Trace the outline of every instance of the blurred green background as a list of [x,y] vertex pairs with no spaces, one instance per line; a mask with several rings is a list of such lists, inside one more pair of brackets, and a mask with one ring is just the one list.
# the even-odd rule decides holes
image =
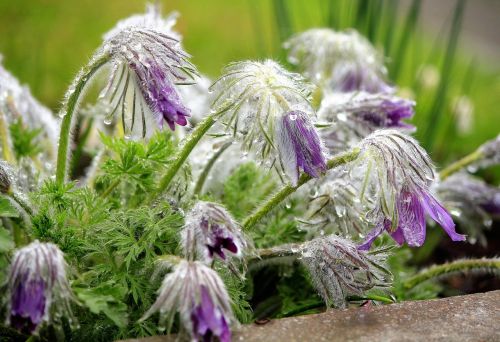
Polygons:
[[[417,137],[432,153],[434,160],[444,163],[471,151],[486,139],[494,138],[500,132],[500,73],[495,57],[499,57],[499,46],[493,41],[486,52],[467,43],[459,33],[465,19],[481,22],[481,14],[471,19],[466,14],[477,10],[477,5],[486,6],[486,12],[499,10],[498,2],[471,0],[430,1],[362,0],[189,0],[168,1],[162,0],[163,12],[178,10],[181,14],[176,28],[183,34],[185,47],[202,73],[216,77],[224,65],[231,61],[266,57],[279,59],[286,64],[280,42],[292,34],[311,27],[329,26],[335,29],[356,28],[369,38],[386,55],[390,79],[401,87],[400,93],[417,99],[417,114],[414,120],[419,129]],[[4,65],[24,83],[29,85],[36,97],[55,110],[72,78],[101,42],[101,36],[119,20],[132,14],[142,12],[145,7],[145,1],[101,0],[0,0],[0,52],[4,57]],[[456,123],[465,120],[472,119],[472,125],[469,132],[462,132]],[[445,15],[436,18],[434,5]]]

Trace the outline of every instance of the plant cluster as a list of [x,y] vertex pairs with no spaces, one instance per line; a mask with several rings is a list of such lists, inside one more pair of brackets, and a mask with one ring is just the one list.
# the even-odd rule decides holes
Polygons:
[[[41,340],[100,341],[173,332],[196,341],[229,341],[238,324],[265,317],[283,317],[323,307],[341,308],[370,301],[376,304],[437,295],[438,285],[424,281],[461,271],[496,272],[500,266],[498,259],[462,260],[417,273],[405,263],[412,258],[402,246],[419,247],[425,243],[427,226],[441,226],[451,240],[466,244],[466,234],[486,244],[483,232],[500,213],[500,190],[463,171],[466,166],[487,167],[500,162],[500,138],[488,142],[468,156],[437,173],[427,153],[411,135],[416,129],[404,120],[413,118],[415,102],[399,96],[395,85],[388,81],[382,55],[364,38],[354,31],[337,32],[330,29],[314,29],[295,35],[285,44],[294,73],[274,60],[233,62],[209,89],[182,46],[182,38],[173,28],[177,15],[162,16],[157,7],[151,5],[146,13],[123,20],[103,36],[103,43],[69,87],[58,119],[0,66],[0,124],[2,160],[0,164],[0,283],[4,287],[1,338],[36,338]],[[94,104],[82,106],[85,94],[92,95],[91,84],[103,87]],[[273,281],[276,285],[271,291],[265,286]]]

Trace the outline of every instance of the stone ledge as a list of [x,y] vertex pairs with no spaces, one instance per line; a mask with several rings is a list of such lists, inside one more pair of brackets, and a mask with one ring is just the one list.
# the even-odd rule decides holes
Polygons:
[[[500,290],[491,292],[424,301],[414,301],[388,305],[353,308],[342,310],[330,310],[324,313],[273,320],[266,324],[262,325],[251,324],[242,326],[233,336],[233,341],[271,341],[275,342],[322,341],[381,341],[385,342],[416,341],[500,341]],[[174,342],[176,338],[165,336],[156,336],[143,339],[132,339],[125,342]]]

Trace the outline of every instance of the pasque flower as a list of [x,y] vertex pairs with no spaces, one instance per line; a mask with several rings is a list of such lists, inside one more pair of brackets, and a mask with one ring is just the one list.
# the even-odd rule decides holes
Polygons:
[[222,260],[226,260],[228,251],[231,255],[238,256],[242,256],[244,251],[248,246],[248,242],[244,236],[238,223],[232,217],[223,206],[215,203],[202,201],[198,201],[186,217],[186,223],[181,233],[184,254],[191,260],[197,256],[210,263],[216,255]]
[[308,116],[302,111],[295,110],[284,114],[280,120],[276,123],[276,144],[283,167],[286,173],[292,181],[292,184],[297,185],[300,169],[312,177],[319,177],[320,174],[326,171],[326,160],[322,150],[320,139]]
[[234,136],[243,141],[243,149],[257,151],[257,157],[266,160],[271,165],[281,168],[290,178],[293,184],[297,182],[298,170],[301,169],[316,178],[325,167],[325,163],[320,146],[318,134],[312,124],[311,118],[314,114],[309,101],[312,88],[300,75],[291,73],[283,69],[280,65],[273,61],[269,60],[263,62],[257,62],[249,61],[231,64],[227,67],[223,76],[215,82],[212,88],[217,92],[213,104],[213,110],[223,117],[222,123],[233,131]]
[[466,231],[469,236],[468,241],[472,243],[478,240],[482,245],[486,245],[487,241],[484,235],[484,230],[491,227],[493,218],[500,216],[500,188],[487,184],[482,180],[465,173],[458,173],[452,175],[437,185],[436,190],[439,197],[450,210],[456,221],[460,224],[460,228]]
[[327,85],[326,89],[332,90],[336,92],[343,92],[364,91],[372,93],[381,93],[392,92],[392,88],[386,83],[385,78],[387,72],[383,64],[382,58],[368,41],[354,30],[339,32],[325,28],[315,28],[295,35],[285,43],[285,48],[289,50],[288,59],[291,63],[297,65],[304,74],[315,83],[321,85]]
[[224,285],[217,272],[200,262],[183,260],[175,266],[173,271],[166,276],[161,286],[157,299],[150,309],[145,313],[141,320],[146,319],[156,312],[160,311],[160,326],[170,327],[174,316],[177,311],[184,329],[194,341],[211,341],[216,337],[222,342],[227,342],[231,340],[231,334],[229,326],[235,321],[231,309],[230,300]]
[[376,251],[369,253],[359,250],[353,242],[335,235],[331,235],[314,239],[303,244],[301,248],[301,262],[305,265],[311,276],[312,281],[317,290],[326,303],[341,308],[346,306],[346,298],[350,295],[361,295],[366,291],[376,287],[381,288],[387,287],[390,280],[390,272],[385,270],[385,255]]
[[[104,41],[102,46],[93,57],[89,65],[97,65],[101,62],[109,66],[110,71],[108,83],[99,96],[99,100],[107,106],[105,123],[110,123],[116,115],[120,117],[125,133],[145,137],[151,134],[155,126],[161,129],[166,123],[173,131],[176,125],[186,126],[189,111],[183,103],[176,87],[180,84],[192,84],[197,74],[195,67],[188,61],[189,56],[183,49],[179,40],[180,36],[172,30],[177,15],[173,14],[163,20],[156,7],[150,7],[148,13],[132,17],[118,23],[116,27],[104,35]],[[64,114],[69,100],[77,88],[82,86],[83,70],[68,91],[62,113]]]
[[368,249],[376,237],[386,230],[390,233],[394,240],[400,244],[406,242],[411,246],[421,246],[425,240],[426,214],[442,226],[453,241],[464,241],[466,236],[455,233],[455,225],[449,213],[436,199],[432,193],[430,188],[435,180],[435,171],[426,153],[413,138],[394,130],[379,130],[364,139],[361,144],[361,158],[363,165],[364,174],[360,184],[363,184],[362,193],[368,192],[372,197],[375,204],[371,211],[371,221],[375,227],[367,236],[360,249]]
[[331,125],[320,131],[327,147],[333,152],[337,152],[356,143],[377,129],[390,128],[407,132],[415,130],[413,126],[403,121],[413,117],[415,102],[389,94],[372,94],[365,92],[358,92],[354,93],[328,93],[323,99],[318,114],[319,119]]
[[15,252],[10,268],[8,286],[10,296],[8,320],[11,326],[26,333],[36,333],[44,322],[49,323],[57,322],[63,313],[69,320],[73,316],[69,305],[73,297],[66,275],[66,264],[62,253],[56,245],[49,243],[41,243],[36,241],[20,249]]

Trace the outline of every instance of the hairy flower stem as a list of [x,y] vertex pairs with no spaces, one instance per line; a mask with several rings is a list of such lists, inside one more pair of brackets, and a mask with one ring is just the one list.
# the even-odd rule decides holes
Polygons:
[[[290,195],[294,193],[297,189],[313,178],[307,174],[302,173],[296,186],[291,185],[289,184],[285,186],[275,194],[261,206],[255,210],[252,214],[245,218],[242,225],[245,231],[252,228],[255,224]],[[328,170],[347,163],[356,159],[360,152],[360,148],[355,148],[350,151],[339,154],[327,161],[327,168]]]
[[208,116],[199,124],[195,128],[192,132],[186,139],[183,146],[178,152],[164,175],[161,180],[159,186],[157,190],[156,195],[158,195],[165,191],[168,187],[170,183],[189,155],[199,141],[204,135],[212,126],[216,122],[214,118],[220,113],[215,113]]
[[217,160],[227,148],[228,148],[232,145],[232,141],[228,141],[220,147],[218,151],[214,154],[205,166],[198,179],[194,189],[194,193],[195,195],[199,195],[203,189],[204,184],[207,177],[210,171]]
[[435,265],[422,271],[414,276],[411,277],[404,282],[404,287],[407,289],[411,289],[428,280],[460,272],[475,271],[486,273],[486,272],[493,273],[500,273],[500,258],[485,259],[464,259],[440,265]]
[[440,179],[443,180],[455,173],[475,162],[479,160],[483,157],[483,154],[478,150],[477,150],[472,153],[451,164],[445,168],[440,172]]
[[113,183],[111,183],[108,187],[101,195],[102,198],[106,198],[120,183],[120,179],[116,179]]
[[4,113],[0,110],[0,145],[2,152],[2,156],[4,160],[11,164],[14,164],[15,162],[11,148],[9,139],[10,135],[8,130],[8,126],[6,122]]
[[62,120],[60,132],[57,158],[56,181],[59,184],[63,184],[67,173],[67,168],[69,153],[69,144],[74,114],[77,110],[78,104],[86,86],[93,75],[105,64],[109,61],[110,57],[107,53],[88,65],[78,74],[77,79],[74,84],[74,90],[68,92],[67,102],[63,110],[64,116]]

